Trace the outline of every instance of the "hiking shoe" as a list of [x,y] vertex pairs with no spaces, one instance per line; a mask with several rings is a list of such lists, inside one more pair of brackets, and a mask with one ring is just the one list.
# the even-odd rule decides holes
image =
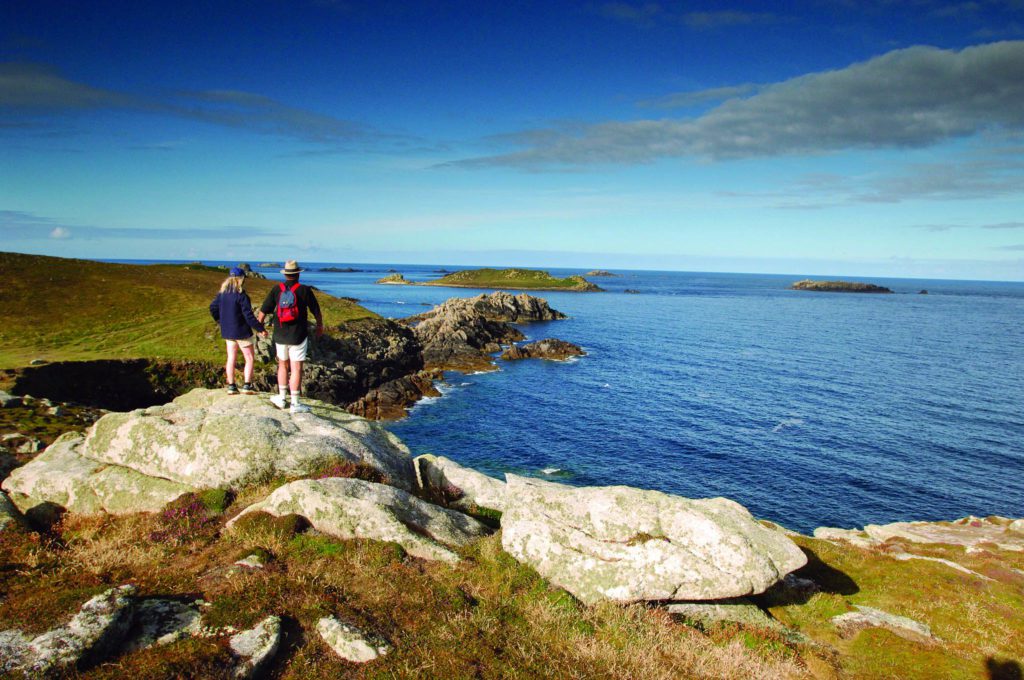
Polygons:
[[239,391],[235,384],[229,384],[227,387],[227,394],[230,395],[238,395]]
[[245,383],[240,390],[242,394],[249,395],[253,395],[258,393],[251,383]]
[[287,408],[287,403],[285,397],[280,395],[274,395],[270,397],[271,403],[278,408],[283,410]]
[[311,411],[310,407],[304,404],[299,403],[295,404],[292,404],[289,411],[293,414],[300,413],[307,413]]

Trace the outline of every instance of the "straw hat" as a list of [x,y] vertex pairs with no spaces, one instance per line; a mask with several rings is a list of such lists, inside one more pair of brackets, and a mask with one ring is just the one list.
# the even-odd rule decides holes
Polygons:
[[285,264],[284,269],[280,270],[280,273],[286,276],[296,275],[297,274],[304,271],[304,269],[301,269],[298,264],[296,260],[288,260]]

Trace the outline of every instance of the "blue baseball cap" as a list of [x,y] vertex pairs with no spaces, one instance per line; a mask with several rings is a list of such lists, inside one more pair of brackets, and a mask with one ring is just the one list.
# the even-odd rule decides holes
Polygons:
[[232,277],[243,277],[247,274],[239,267],[234,267],[230,269],[229,275]]

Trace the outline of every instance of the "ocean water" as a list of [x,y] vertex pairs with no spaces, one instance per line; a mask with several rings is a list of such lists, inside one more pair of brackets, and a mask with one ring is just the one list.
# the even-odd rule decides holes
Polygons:
[[[895,295],[833,294],[786,290],[799,276],[623,271],[616,278],[594,278],[608,293],[537,293],[570,319],[519,326],[530,339],[557,337],[584,346],[588,356],[566,362],[500,362],[498,372],[470,375],[447,373],[442,397],[419,403],[404,420],[387,425],[416,453],[436,453],[495,476],[511,472],[579,485],[625,484],[694,497],[728,496],[758,515],[803,532],[822,525],[848,527],[902,520],[954,519],[968,514],[1024,517],[1024,284],[870,278],[895,290]],[[368,308],[391,318],[415,314],[452,296],[470,296],[484,291],[375,285],[391,267],[415,282],[439,277],[438,266],[352,264],[359,273],[306,272],[302,279],[333,294],[356,297]]]

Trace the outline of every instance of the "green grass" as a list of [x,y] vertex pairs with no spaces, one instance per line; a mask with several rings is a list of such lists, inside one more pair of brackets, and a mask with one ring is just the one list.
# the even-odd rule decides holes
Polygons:
[[576,275],[564,278],[552,277],[547,271],[523,269],[485,269],[465,270],[449,274],[437,280],[424,283],[423,285],[457,287],[535,290],[581,290],[588,287],[588,283],[583,277]]
[[[207,266],[187,265],[127,265],[0,252],[0,276],[5,282],[5,321],[0,326],[0,368],[22,367],[37,358],[49,361],[144,358],[183,359],[221,362],[224,350],[217,326],[207,309],[225,276],[224,272]],[[377,315],[352,302],[317,292],[328,330],[343,322]],[[275,282],[251,278],[245,288],[257,307]]]

